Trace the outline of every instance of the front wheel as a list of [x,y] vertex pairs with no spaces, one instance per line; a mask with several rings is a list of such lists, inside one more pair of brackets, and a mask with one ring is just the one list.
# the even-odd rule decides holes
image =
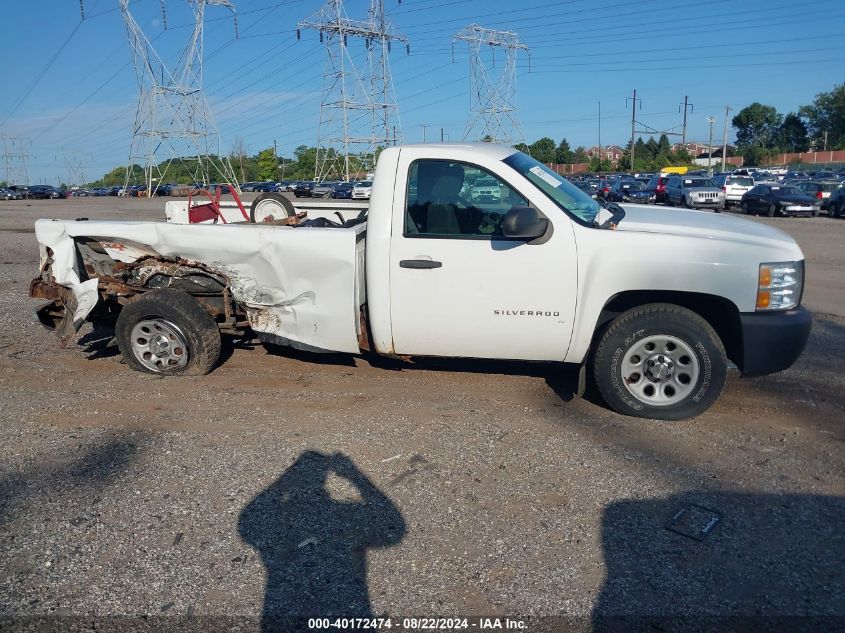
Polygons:
[[767,210],[767,217],[775,217],[777,210],[777,208],[775,204],[770,204]]
[[686,209],[690,208],[688,202],[686,198],[685,197],[681,199],[681,207]]
[[219,329],[213,317],[192,297],[186,293],[172,289],[151,290],[122,309],[115,326],[115,334],[120,351],[129,366],[136,371],[161,375],[206,375],[220,358],[221,340]]
[[744,214],[750,214],[751,210],[747,202],[743,201],[742,203],[741,201],[740,207]]
[[678,420],[694,417],[706,411],[716,400],[724,387],[727,371],[727,360],[722,342],[711,326],[697,314],[685,308],[671,304],[649,304],[629,310],[615,319],[600,340],[592,360],[595,383],[606,403],[616,412],[632,416],[668,420]]

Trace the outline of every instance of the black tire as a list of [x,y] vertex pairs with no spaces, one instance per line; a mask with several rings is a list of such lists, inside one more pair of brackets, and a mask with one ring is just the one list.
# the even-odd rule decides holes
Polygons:
[[[219,329],[213,317],[193,297],[181,291],[172,289],[161,289],[150,291],[123,308],[116,321],[115,334],[119,348],[128,365],[136,371],[159,375],[203,375],[208,373],[219,359],[221,348],[221,338]],[[185,366],[167,367],[153,369],[144,364],[144,360],[138,356],[132,338],[133,329],[142,322],[149,320],[159,320],[176,327],[183,337],[187,348],[181,352],[188,354]]]
[[296,213],[293,203],[287,197],[280,193],[268,192],[260,195],[253,201],[250,210],[250,223],[259,223],[267,221],[271,219],[282,219],[286,217],[294,216]]
[[775,204],[770,204],[767,210],[767,217],[775,217],[777,209],[777,208]]
[[680,206],[683,208],[688,209],[690,208],[687,201],[686,197],[682,197],[680,202]]
[[[672,304],[648,304],[631,309],[618,316],[603,334],[591,360],[594,379],[598,390],[609,407],[618,413],[639,417],[667,420],[679,420],[694,417],[703,413],[714,403],[721,393],[725,383],[727,371],[727,359],[722,342],[711,326],[697,314],[685,308]],[[683,355],[687,363],[695,363],[696,378],[680,388],[688,390],[688,394],[675,403],[660,405],[651,404],[638,396],[628,387],[630,377],[623,376],[622,367],[628,351],[653,337],[669,336],[681,342],[691,350],[694,358]],[[673,383],[667,379],[662,388],[666,393]],[[648,387],[649,380],[643,372],[639,379]],[[677,380],[683,378],[678,365]],[[642,359],[643,367],[648,360]]]
[[746,214],[751,214],[751,210],[747,203],[748,202],[743,201],[740,205],[741,210]]
[[674,206],[669,195],[666,195],[665,198],[665,205],[670,207]]
[[842,202],[838,202],[829,206],[829,214],[835,218],[839,218],[841,214],[842,210]]

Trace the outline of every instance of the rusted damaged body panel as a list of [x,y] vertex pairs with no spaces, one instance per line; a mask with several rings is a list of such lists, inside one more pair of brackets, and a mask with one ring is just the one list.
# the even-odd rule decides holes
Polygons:
[[35,226],[42,257],[41,276],[32,281],[31,295],[66,305],[74,333],[100,300],[110,298],[124,304],[140,293],[157,288],[175,287],[190,293],[215,316],[223,329],[237,329],[248,324],[255,332],[277,342],[315,350],[357,352],[361,305],[364,301],[363,268],[356,237],[364,228],[338,229],[267,227],[253,224],[231,225],[178,225],[150,222],[108,222],[39,220]]

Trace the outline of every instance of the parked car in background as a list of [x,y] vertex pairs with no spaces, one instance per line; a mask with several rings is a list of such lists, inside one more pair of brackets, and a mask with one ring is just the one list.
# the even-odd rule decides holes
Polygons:
[[762,183],[755,186],[743,196],[740,206],[746,214],[764,214],[771,218],[780,215],[798,216],[796,215],[819,216],[820,204],[816,198],[809,195],[792,185]]
[[657,174],[657,175],[652,177],[646,185],[646,188],[654,193],[655,197],[655,202],[661,203],[665,203],[665,186],[670,176]]
[[827,210],[829,215],[836,218],[845,216],[845,183],[832,192],[827,202]]
[[354,183],[350,182],[340,182],[335,184],[332,190],[331,197],[337,199],[351,199],[354,186]]
[[254,192],[255,188],[258,183],[254,182],[245,182],[240,184],[241,191],[245,193],[250,192]]
[[830,170],[821,170],[815,172],[811,174],[811,178],[818,181],[827,180],[831,180],[835,178],[835,173]]
[[609,179],[603,179],[599,181],[596,190],[596,195],[597,199],[602,199],[606,200],[611,188],[613,184],[613,181]]
[[804,192],[818,200],[821,210],[827,210],[829,199],[832,193],[840,187],[842,183],[834,180],[827,180],[825,181],[806,181],[794,183],[795,186]]
[[665,187],[666,204],[670,206],[678,205],[685,208],[711,208],[718,211],[725,208],[725,194],[709,178],[682,176],[671,176]]
[[295,197],[311,197],[315,183],[312,181],[301,181],[297,182],[294,188],[294,193]]
[[636,202],[645,204],[654,203],[656,198],[654,192],[648,189],[645,183],[640,180],[617,180],[612,187],[607,198],[609,201],[620,202]]
[[339,183],[335,181],[324,181],[314,185],[311,193],[311,197],[324,198],[330,198],[332,194],[335,185]]
[[66,198],[66,194],[65,191],[49,185],[31,185],[29,188],[29,193],[28,197],[32,199],[55,199]]
[[748,176],[729,174],[719,174],[713,177],[713,182],[715,186],[721,188],[725,195],[725,205],[739,205],[744,194],[752,189],[755,183],[752,177]]
[[254,192],[260,192],[264,193],[277,191],[276,183],[271,181],[265,181],[261,182],[255,183]]
[[7,187],[10,190],[15,192],[21,196],[21,199],[28,199],[30,191],[29,187],[24,185],[11,185]]
[[595,199],[597,198],[596,189],[594,189],[588,181],[584,180],[577,180],[572,182],[572,184],[579,189],[592,198]]
[[470,191],[470,199],[474,202],[496,202],[500,200],[501,196],[501,192],[499,182],[492,178],[483,177],[476,180],[472,185]]
[[0,199],[7,200],[19,200],[23,198],[22,194],[20,192],[13,190],[9,188],[4,187],[0,189]]
[[352,199],[369,199],[371,195],[372,185],[372,180],[364,180],[356,183],[352,190]]
[[276,192],[292,192],[296,183],[293,181],[288,180],[284,180],[276,183]]

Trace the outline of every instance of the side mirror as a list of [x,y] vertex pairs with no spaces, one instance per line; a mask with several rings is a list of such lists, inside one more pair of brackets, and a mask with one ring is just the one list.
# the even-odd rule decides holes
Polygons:
[[541,215],[538,210],[531,207],[519,206],[512,208],[505,216],[501,223],[502,234],[506,237],[524,239],[530,241],[542,237],[547,232],[549,224],[549,220]]

